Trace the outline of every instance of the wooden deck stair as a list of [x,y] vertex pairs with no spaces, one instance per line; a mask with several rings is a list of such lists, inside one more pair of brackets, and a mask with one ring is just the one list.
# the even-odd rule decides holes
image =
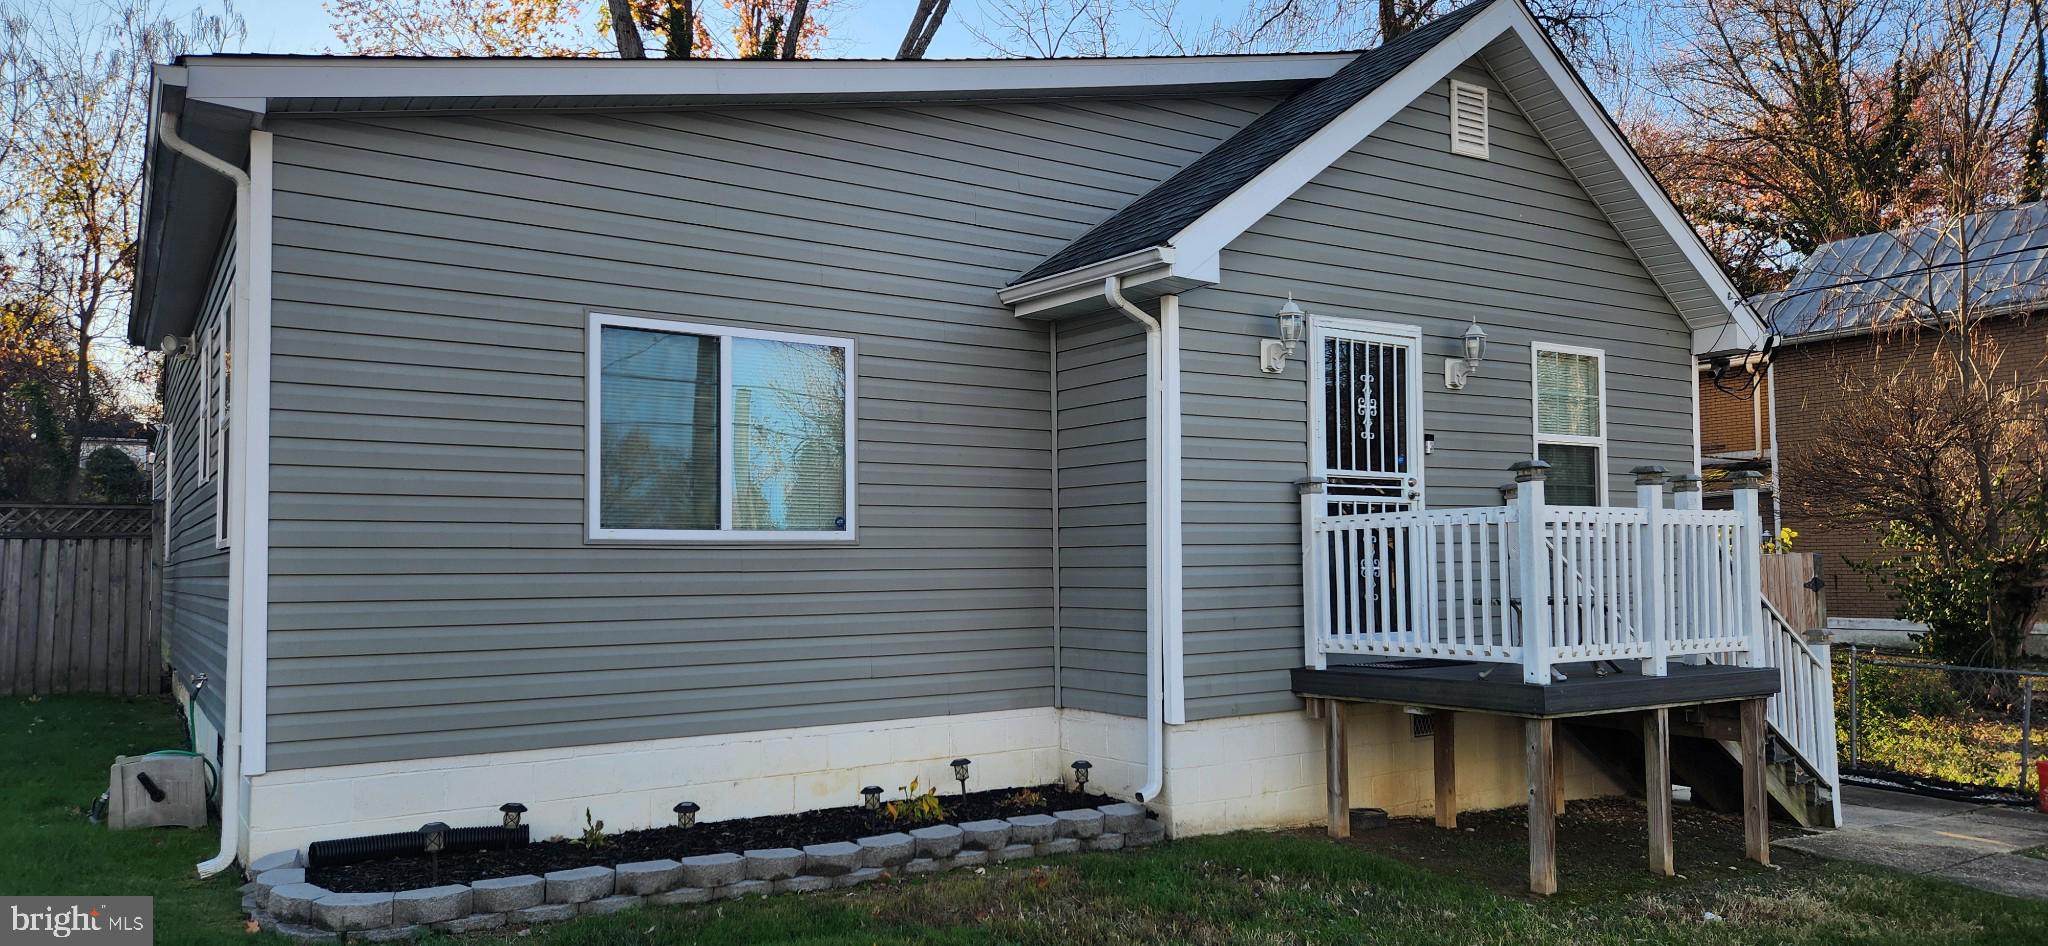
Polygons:
[[[1671,723],[1671,764],[1675,782],[1689,786],[1695,804],[1722,813],[1740,813],[1742,804],[1738,737],[1739,721],[1732,709],[1713,708],[1703,714],[1674,714]],[[1809,828],[1835,828],[1833,796],[1811,767],[1772,730],[1768,734],[1766,785],[1774,813]],[[1624,717],[1583,717],[1566,721],[1560,731],[1610,777],[1637,798],[1644,794],[1642,742],[1635,724]]]

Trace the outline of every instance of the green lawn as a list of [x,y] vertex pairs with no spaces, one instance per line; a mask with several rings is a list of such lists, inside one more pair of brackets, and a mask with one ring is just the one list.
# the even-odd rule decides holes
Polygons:
[[148,895],[154,897],[159,946],[251,940],[242,934],[237,877],[224,874],[202,883],[191,868],[218,850],[218,829],[159,829],[115,833],[85,821],[85,811],[107,786],[108,768],[115,756],[186,747],[187,741],[174,706],[168,700],[69,696],[40,699],[7,698],[0,706],[0,756],[7,770],[0,780],[0,868],[0,895]]
[[[1234,944],[1548,944],[1657,946],[1661,944],[2048,944],[2048,904],[2014,900],[1896,873],[1789,857],[1781,870],[1741,864],[1734,826],[1703,815],[1681,824],[1681,879],[1656,879],[1642,872],[1625,805],[1576,806],[1561,825],[1564,894],[1540,903],[1514,890],[1520,869],[1513,813],[1467,816],[1468,832],[1434,833],[1414,823],[1365,834],[1351,844],[1334,844],[1310,832],[1233,835],[1175,842],[1142,853],[1087,855],[829,893],[636,912],[469,940],[476,946],[789,942],[806,944],[993,943],[1099,946],[1147,943]],[[234,879],[197,882],[190,866],[212,852],[213,832],[171,830],[112,834],[85,823],[79,810],[99,793],[112,755],[178,745],[178,725],[165,703],[64,697],[0,704],[0,730],[12,771],[0,783],[0,893],[154,894],[161,944],[279,942],[241,932]]]

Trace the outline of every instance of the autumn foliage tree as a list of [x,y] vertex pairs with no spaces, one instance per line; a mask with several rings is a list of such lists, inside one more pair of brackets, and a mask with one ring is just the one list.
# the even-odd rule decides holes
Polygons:
[[322,5],[343,48],[358,55],[470,56],[569,56],[594,54],[594,45],[575,27],[584,12],[582,0],[328,0]]
[[791,58],[816,55],[829,31],[820,16],[830,11],[830,0],[720,0],[716,4],[685,0],[327,0],[323,5],[345,50],[364,55],[501,56],[572,57],[610,53],[625,58]]
[[[2030,10],[2014,0],[1948,0],[1928,12],[1941,36],[1938,74],[1928,82],[1917,108],[1924,124],[1928,205],[1917,227],[1875,235],[1876,245],[1846,261],[1823,257],[1830,280],[1797,290],[1823,292],[1819,312],[1875,332],[1872,357],[1840,364],[1836,380],[1852,409],[1832,412],[1817,439],[1789,460],[1786,473],[1800,481],[1808,512],[1877,530],[1889,555],[1858,563],[1887,577],[1903,617],[1927,625],[1923,647],[1950,662],[2007,667],[2019,661],[2028,632],[2048,599],[2048,363],[2014,361],[1995,339],[2048,297],[2035,270],[2048,238],[2048,205],[2007,206],[2024,158],[2033,107],[2028,68],[2037,61]],[[1998,697],[1997,681],[1963,679],[1966,691]]]
[[[151,66],[191,50],[218,50],[240,33],[233,12],[171,18],[157,0],[0,0],[0,170],[0,390],[9,400],[0,417],[0,446],[14,448],[34,434],[35,454],[46,455],[55,439],[63,444],[62,496],[41,495],[18,463],[0,462],[6,494],[51,499],[75,496],[78,442],[88,434],[131,431],[137,414],[147,413],[154,364],[119,344],[102,344],[122,335],[132,291]],[[63,420],[56,435],[36,430],[44,410]]]
[[1685,0],[1674,16],[1675,51],[1652,69],[1662,89],[1665,111],[1631,129],[1634,142],[1747,292],[1774,287],[1798,260],[1824,242],[1896,227],[1919,218],[1933,197],[1923,95],[1943,64],[1942,50],[1918,3],[1908,0]]

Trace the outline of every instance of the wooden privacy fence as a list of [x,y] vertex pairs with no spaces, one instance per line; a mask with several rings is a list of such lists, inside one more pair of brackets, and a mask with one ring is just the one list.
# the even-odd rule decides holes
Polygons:
[[82,692],[147,694],[161,691],[163,660],[160,645],[158,548],[152,506],[0,504],[0,695]]
[[1793,630],[1803,633],[1812,633],[1824,630],[1827,623],[1825,585],[1821,578],[1821,557],[1819,553],[1765,553],[1760,558],[1762,587],[1765,598],[1783,614],[1785,621]]

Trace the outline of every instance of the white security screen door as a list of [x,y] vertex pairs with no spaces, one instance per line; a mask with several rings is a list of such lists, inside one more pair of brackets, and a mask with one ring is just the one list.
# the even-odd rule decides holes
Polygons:
[[[1424,506],[1423,480],[1420,335],[1419,328],[1319,317],[1312,322],[1310,338],[1311,473],[1326,482],[1320,507],[1323,517],[1414,511]],[[1327,590],[1324,619],[1332,630],[1348,634],[1393,634],[1414,626],[1416,595],[1395,592],[1418,573],[1409,566],[1419,558],[1405,530],[1335,531],[1308,541],[1324,542],[1329,571],[1320,578]]]
[[1326,481],[1324,515],[1348,515],[1420,509],[1423,503],[1420,331],[1414,327],[1318,317],[1313,321],[1310,339],[1311,474]]

